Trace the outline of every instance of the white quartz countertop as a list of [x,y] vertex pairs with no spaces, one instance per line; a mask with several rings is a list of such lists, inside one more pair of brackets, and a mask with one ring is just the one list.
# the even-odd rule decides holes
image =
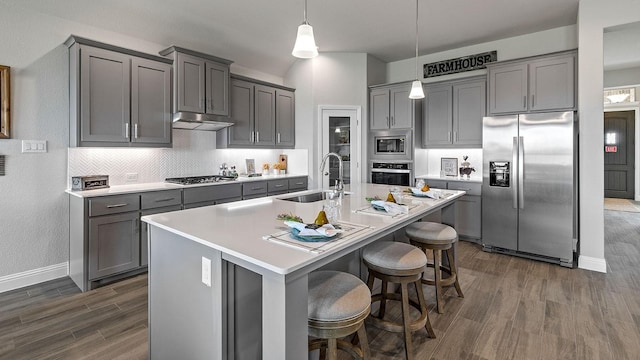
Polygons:
[[[391,186],[362,183],[348,185],[347,194],[342,201],[340,222],[366,226],[367,230],[344,239],[325,252],[316,253],[264,239],[269,235],[288,230],[282,221],[276,219],[277,214],[292,213],[302,218],[305,223],[312,223],[323,206],[324,201],[301,203],[283,200],[282,198],[320,191],[312,190],[300,192],[166,213],[144,216],[142,220],[152,225],[222,252],[224,258],[237,260],[267,271],[286,275],[338,252],[342,252],[362,246],[360,242],[398,229],[421,218],[427,214],[451,203],[456,199],[464,195],[464,191],[442,190],[447,194],[446,198],[437,200],[404,194],[402,202],[411,206],[408,214],[394,217],[380,214],[362,212],[363,208],[370,209],[370,205],[365,198],[376,195],[385,199]],[[153,227],[150,231],[153,239]]]
[[250,177],[244,176],[240,176],[234,181],[185,185],[163,182],[129,184],[125,185],[115,185],[108,188],[79,191],[75,191],[70,189],[66,189],[65,192],[76,197],[85,198],[113,195],[141,192],[161,191],[162,190],[181,189],[202,186],[213,186],[225,184],[247,182],[271,180],[283,179],[299,177],[305,177],[308,175],[300,174],[285,174],[281,175],[266,175]]
[[458,176],[448,176],[432,175],[423,175],[415,176],[416,179],[434,180],[451,181],[465,182],[476,183],[483,183],[481,175],[473,175],[469,178]]

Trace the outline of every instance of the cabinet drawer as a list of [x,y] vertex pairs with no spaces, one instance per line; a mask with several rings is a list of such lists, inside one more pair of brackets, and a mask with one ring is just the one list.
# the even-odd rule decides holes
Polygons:
[[89,217],[97,216],[109,214],[123,213],[125,212],[136,211],[140,209],[140,199],[139,194],[132,194],[130,195],[125,195],[102,197],[89,199]]
[[181,190],[170,190],[168,191],[162,191],[143,193],[141,195],[141,207],[143,210],[147,209],[151,209],[161,207],[165,207],[177,205],[181,205],[182,201],[182,197]]
[[242,192],[242,184],[225,184],[205,186],[185,189],[183,190],[184,204],[186,209],[188,204],[201,203],[207,202],[210,205],[217,201],[224,199],[236,197],[240,197]]
[[281,179],[277,180],[269,180],[267,183],[267,188],[268,194],[282,193],[286,193],[289,188],[289,183],[288,179]]
[[448,182],[448,189],[455,190],[459,190],[466,191],[467,196],[468,195],[473,195],[480,196],[481,194],[481,190],[482,184],[477,183],[455,182]]
[[288,179],[288,187],[290,191],[295,190],[306,190],[308,186],[308,178],[306,177],[302,177],[298,178],[294,178]]
[[242,195],[245,200],[248,196],[256,197],[252,195],[265,195],[266,197],[267,191],[267,181],[257,181],[251,182],[244,183],[242,189]]
[[432,180],[424,179],[425,183],[431,188],[442,189],[446,189],[447,187],[447,183],[446,181],[438,180]]

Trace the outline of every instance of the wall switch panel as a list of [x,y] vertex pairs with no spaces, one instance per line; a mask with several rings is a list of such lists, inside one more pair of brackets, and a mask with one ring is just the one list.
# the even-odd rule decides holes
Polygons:
[[202,257],[202,282],[209,287],[211,287],[211,260],[205,257]]
[[129,183],[138,182],[138,173],[126,173],[126,182]]
[[45,140],[22,140],[22,153],[46,153],[47,151],[47,141]]

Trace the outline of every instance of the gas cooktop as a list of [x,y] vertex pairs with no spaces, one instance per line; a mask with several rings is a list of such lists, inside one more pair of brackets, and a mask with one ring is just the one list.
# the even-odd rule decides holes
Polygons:
[[175,178],[166,178],[164,182],[174,183],[183,185],[187,185],[209,183],[233,181],[237,178],[232,176],[212,175],[206,176],[181,177]]

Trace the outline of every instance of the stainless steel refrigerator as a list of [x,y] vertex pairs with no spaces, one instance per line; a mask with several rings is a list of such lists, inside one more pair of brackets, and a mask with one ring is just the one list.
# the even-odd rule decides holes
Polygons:
[[576,196],[574,185],[574,151],[575,141],[573,112],[560,112],[487,117],[483,118],[483,176],[482,199],[482,241],[484,250],[507,253],[556,263],[569,267],[573,267],[574,237],[574,203]]

